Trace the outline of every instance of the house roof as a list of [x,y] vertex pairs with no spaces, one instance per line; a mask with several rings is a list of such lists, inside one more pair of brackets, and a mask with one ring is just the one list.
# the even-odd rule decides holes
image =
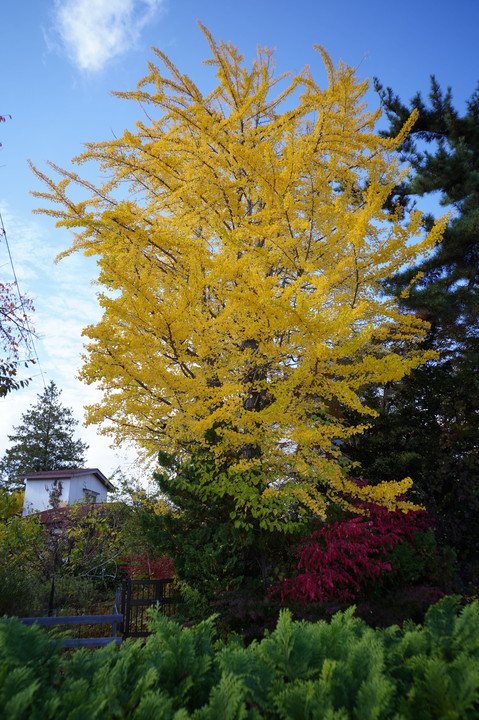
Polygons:
[[64,469],[56,470],[25,473],[19,476],[19,478],[29,481],[39,481],[52,480],[69,479],[73,477],[80,477],[86,475],[93,475],[110,491],[114,490],[113,484],[107,479],[99,469],[95,468],[88,469],[86,468],[66,468]]
[[[66,521],[68,517],[68,513],[71,512],[73,506],[69,505],[54,509],[50,508],[36,513],[41,523],[48,526],[63,525]],[[114,504],[108,503],[84,503],[76,506],[75,511],[75,518],[79,519],[93,514],[96,516],[107,516],[112,510]]]

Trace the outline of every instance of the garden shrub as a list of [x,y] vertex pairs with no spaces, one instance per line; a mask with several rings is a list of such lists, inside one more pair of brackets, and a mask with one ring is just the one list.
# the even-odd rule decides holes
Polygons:
[[172,560],[166,556],[155,557],[151,557],[147,554],[141,555],[132,555],[129,557],[119,559],[121,563],[120,569],[124,571],[128,579],[169,579],[175,576],[175,570]]
[[[164,556],[172,559],[179,590],[184,601],[178,605],[176,618],[191,625],[216,613],[221,615],[220,630],[223,635],[231,631],[250,633],[251,638],[260,637],[272,618],[274,628],[279,608],[271,619],[267,591],[271,583],[293,570],[294,546],[310,529],[309,523],[303,521],[300,527],[286,536],[278,530],[267,530],[261,527],[258,517],[245,513],[243,523],[235,522],[235,499],[226,492],[220,497],[213,490],[223,469],[218,467],[213,453],[203,451],[186,460],[161,452],[158,458],[161,471],[154,474],[159,489],[171,504],[160,514],[154,508],[144,505],[138,506],[137,519],[149,546],[159,556]],[[263,622],[254,609],[263,604],[267,612]],[[294,525],[298,526],[300,521],[296,518]]]
[[8,566],[4,565],[0,567],[0,616],[5,614],[10,615],[15,614],[21,616],[25,616],[29,615],[36,602],[38,591],[40,587],[40,578],[32,573],[26,574],[23,568],[17,569],[13,563]]
[[43,579],[42,564],[42,554],[44,549],[43,532],[41,525],[36,517],[32,516],[24,518],[19,514],[17,501],[18,494],[9,495],[4,491],[0,491],[0,614],[28,614],[35,601]]
[[137,720],[219,720],[303,720],[323,718],[330,720],[461,720],[479,716],[479,603],[474,602],[460,610],[458,599],[447,597],[429,609],[423,626],[412,623],[375,630],[353,615],[354,608],[338,613],[328,622],[295,622],[288,611],[282,611],[275,630],[259,642],[255,641],[246,647],[239,636],[216,642],[213,618],[187,629],[157,614],[153,618],[153,633],[145,643],[127,641],[118,649],[114,644],[93,653],[85,649],[68,654],[61,651],[57,641],[37,627],[26,628],[14,620],[0,620],[0,716],[6,720],[67,720],[103,720],[107,718],[133,718]]
[[372,504],[358,506],[365,514],[343,517],[315,531],[297,546],[296,572],[282,578],[270,591],[271,597],[280,599],[282,604],[292,610],[296,618],[312,620],[326,619],[352,602],[357,604],[356,614],[375,627],[401,623],[408,619],[422,623],[428,607],[454,588],[452,560],[447,553],[439,552],[429,518],[423,511],[391,512],[383,507]]
[[294,578],[285,578],[273,589],[272,594],[280,594],[283,601],[288,599],[305,606],[313,602],[323,602],[334,599],[345,601],[355,600],[365,582],[371,579],[375,580],[386,571],[390,572],[394,567],[386,553],[406,540],[412,543],[415,534],[423,532],[427,526],[425,514],[419,511],[405,513],[400,511],[391,512],[383,507],[371,504],[364,507],[366,514],[344,519],[325,526],[300,543],[297,550],[298,564],[298,572]]

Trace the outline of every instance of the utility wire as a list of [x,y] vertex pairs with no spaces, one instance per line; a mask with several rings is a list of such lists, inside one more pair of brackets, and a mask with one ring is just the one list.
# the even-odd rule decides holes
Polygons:
[[23,312],[24,322],[27,333],[26,337],[24,336],[21,326],[19,329],[21,335],[28,349],[30,344],[30,352],[33,352],[34,361],[38,366],[44,388],[46,391],[46,385],[43,371],[41,367],[34,339],[35,335],[29,321],[27,312],[25,308],[23,296],[20,291],[19,285],[9,244],[8,239],[1,212],[0,213],[0,232],[3,236],[6,245],[12,271],[21,307]]

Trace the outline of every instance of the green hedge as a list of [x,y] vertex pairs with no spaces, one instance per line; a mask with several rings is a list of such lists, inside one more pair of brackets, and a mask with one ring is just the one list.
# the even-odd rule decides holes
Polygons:
[[94,652],[84,649],[68,654],[59,649],[60,642],[37,627],[27,627],[5,618],[0,621],[0,716],[5,720],[37,719],[102,720],[109,718],[134,718],[138,720],[250,720],[276,718],[283,720],[358,720],[443,718],[449,720],[479,717],[479,603],[475,602],[460,610],[458,599],[446,597],[428,611],[424,626],[410,624],[375,630],[353,616],[353,609],[335,615],[330,622],[292,622],[289,612],[282,612],[275,631],[245,648],[240,637],[214,643],[214,619],[186,629],[158,615],[153,619],[154,632],[146,643],[126,641],[119,649],[112,645]]

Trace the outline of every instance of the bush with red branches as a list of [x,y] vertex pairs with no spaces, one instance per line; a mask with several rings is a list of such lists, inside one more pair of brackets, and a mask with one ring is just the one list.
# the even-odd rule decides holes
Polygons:
[[165,556],[156,558],[151,558],[147,555],[139,555],[128,558],[122,558],[120,568],[126,572],[128,579],[168,579],[174,577],[175,571],[173,563],[170,558]]
[[309,603],[324,602],[334,599],[341,601],[355,600],[363,582],[367,579],[371,579],[393,569],[386,556],[388,550],[405,540],[412,541],[414,533],[426,530],[430,526],[424,511],[412,511],[405,513],[400,511],[390,512],[384,507],[370,505],[363,508],[367,514],[336,522],[313,533],[309,538],[302,541],[297,552],[299,574],[294,578],[283,580],[271,591],[270,595],[280,594],[282,601],[291,600],[304,606]]

